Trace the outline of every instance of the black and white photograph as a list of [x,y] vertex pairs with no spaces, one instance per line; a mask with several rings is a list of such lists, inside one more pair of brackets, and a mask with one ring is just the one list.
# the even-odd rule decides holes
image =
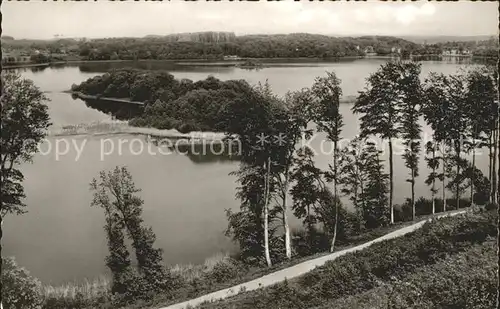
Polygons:
[[1,1],[1,148],[0,309],[499,309],[498,205],[500,201],[499,1],[238,1],[234,0],[92,1]]

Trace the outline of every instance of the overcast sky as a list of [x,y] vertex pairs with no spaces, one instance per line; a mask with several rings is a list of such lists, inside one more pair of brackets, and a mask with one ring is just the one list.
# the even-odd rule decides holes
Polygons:
[[1,9],[3,13],[3,34],[19,38],[53,38],[56,34],[65,37],[85,37],[89,38],[133,36],[138,37],[150,34],[165,34],[183,32],[212,31],[231,31],[238,34],[307,32],[334,35],[473,35],[496,34],[498,23],[498,8],[495,2],[488,3],[464,1],[431,3],[426,1],[409,3],[359,2],[297,2],[291,1],[269,2],[244,2],[234,1],[208,2],[204,1],[190,2],[172,0],[160,2],[115,2],[101,1],[78,2],[4,1]]

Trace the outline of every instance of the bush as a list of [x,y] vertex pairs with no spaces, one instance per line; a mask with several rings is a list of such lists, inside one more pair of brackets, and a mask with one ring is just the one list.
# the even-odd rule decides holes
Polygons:
[[2,272],[1,276],[2,290],[2,303],[4,309],[32,309],[39,308],[42,302],[42,297],[41,282],[37,279],[31,276],[26,269],[18,266],[14,258],[2,258]]
[[325,309],[334,308],[338,309],[359,308],[382,309],[390,308],[396,309],[459,308],[489,309],[495,307],[496,283],[498,277],[497,273],[495,241],[488,241],[482,244],[473,246],[466,251],[452,255],[432,265],[427,265],[419,268],[410,274],[391,278],[391,280],[365,292],[336,300],[316,309]]
[[331,240],[327,234],[317,228],[313,226],[309,232],[303,229],[292,231],[292,246],[295,250],[298,256],[307,256],[322,252],[327,252],[330,248],[330,244]]
[[205,274],[205,278],[211,282],[218,283],[222,283],[238,277],[240,270],[239,266],[236,261],[230,258],[227,258],[217,262],[213,267],[213,269]]
[[492,203],[488,203],[485,205],[485,209],[488,210],[496,210],[498,208],[498,204]]
[[235,308],[244,309],[263,308],[262,304],[268,304],[266,308],[299,309],[317,306],[325,302],[366,291],[377,286],[382,282],[388,280],[393,276],[408,274],[425,265],[432,265],[446,257],[447,255],[466,251],[473,245],[483,242],[496,236],[497,232],[496,224],[497,212],[482,212],[456,217],[438,219],[426,224],[420,229],[402,237],[374,244],[367,249],[345,255],[318,268],[302,276],[286,289],[292,290],[284,294],[275,292],[283,287],[274,286],[257,291],[230,303],[217,303],[204,308]]

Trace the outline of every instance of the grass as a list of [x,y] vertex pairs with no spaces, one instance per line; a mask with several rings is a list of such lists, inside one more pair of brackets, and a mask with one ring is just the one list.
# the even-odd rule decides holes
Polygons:
[[390,308],[389,304],[394,308],[489,308],[495,308],[495,293],[498,276],[498,270],[496,250],[496,241],[490,240],[480,244],[472,246],[469,250],[452,255],[433,265],[422,266],[409,274],[405,274],[399,278],[394,277],[391,281],[362,293],[332,301],[325,305],[314,309],[327,309],[331,308],[342,309],[354,308],[363,309],[383,309]]
[[76,283],[68,283],[63,285],[57,286],[47,285],[43,286],[43,294],[45,298],[70,299],[74,299],[78,297],[82,297],[85,299],[90,300],[98,298],[103,293],[107,293],[111,285],[111,279],[107,276],[104,275],[99,277],[92,280],[85,279],[83,282]]

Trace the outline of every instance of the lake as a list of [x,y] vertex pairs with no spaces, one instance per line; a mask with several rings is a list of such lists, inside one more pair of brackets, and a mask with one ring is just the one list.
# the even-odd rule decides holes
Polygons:
[[[157,236],[156,245],[164,249],[164,261],[169,264],[200,263],[216,253],[234,250],[235,246],[223,233],[227,225],[224,209],[237,209],[238,203],[234,196],[236,186],[235,177],[227,175],[238,168],[237,161],[213,160],[197,160],[183,154],[153,155],[148,152],[137,155],[132,147],[124,147],[121,153],[116,152],[101,159],[101,143],[106,139],[115,143],[125,139],[145,141],[145,136],[117,135],[64,137],[68,141],[85,146],[78,160],[76,150],[71,149],[67,154],[57,158],[53,152],[47,155],[37,154],[32,164],[24,164],[27,215],[6,217],[4,224],[3,255],[14,255],[18,262],[45,283],[59,284],[70,281],[96,277],[107,271],[103,259],[108,254],[104,229],[104,210],[90,207],[92,194],[89,190],[89,182],[103,169],[109,170],[118,165],[128,166],[144,201],[144,219],[146,224],[151,225]],[[268,80],[275,93],[282,95],[287,92],[311,86],[316,77],[325,75],[325,71],[334,71],[341,80],[344,96],[356,95],[365,86],[365,78],[387,60],[381,59],[359,59],[339,62],[317,62],[280,63],[257,70],[250,70],[224,66],[184,66],[152,62],[139,62],[136,66],[151,69],[168,69],[175,77],[199,80],[211,75],[223,80],[242,79],[254,84]],[[49,110],[52,122],[58,126],[110,120],[110,116],[88,106],[83,102],[62,91],[68,90],[73,83],[77,84],[114,67],[130,66],[130,63],[94,64],[37,69],[20,69],[22,76],[32,80],[50,97]],[[395,155],[395,203],[400,203],[409,195],[410,186],[405,180],[409,175],[400,156]],[[424,61],[422,68],[422,79],[430,72],[453,73],[468,64],[452,61]],[[350,112],[351,104],[343,104],[341,108],[344,118],[343,138],[352,138],[357,134],[359,119]],[[424,183],[427,172],[421,155],[421,176],[417,179],[416,196],[429,195],[429,189]],[[329,152],[332,146],[324,141],[324,135],[317,135],[310,144],[315,148]],[[326,168],[332,157],[327,154],[316,157],[319,167]],[[488,159],[486,153],[477,159],[483,171],[487,171]],[[52,137],[42,147],[55,146],[61,137]],[[430,138],[430,128],[424,128],[424,133]]]

